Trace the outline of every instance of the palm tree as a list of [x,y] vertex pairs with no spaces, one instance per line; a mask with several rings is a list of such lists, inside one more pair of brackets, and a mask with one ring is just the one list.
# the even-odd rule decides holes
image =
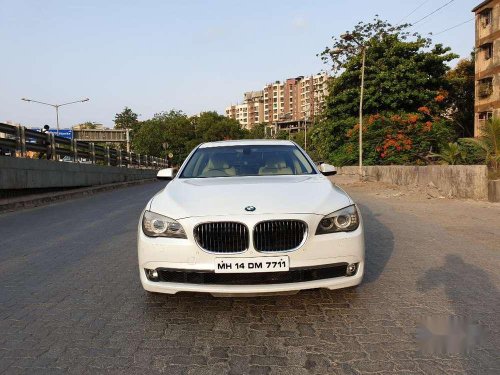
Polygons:
[[458,143],[450,143],[452,142],[446,144],[441,147],[441,153],[436,154],[432,152],[429,156],[438,157],[445,163],[450,165],[454,165],[458,164],[466,158],[466,151],[462,149]]
[[480,136],[477,138],[469,139],[469,141],[473,143],[483,150],[486,164],[492,169],[494,173],[499,172],[500,170],[500,118],[496,117],[489,120],[481,127],[480,132]]

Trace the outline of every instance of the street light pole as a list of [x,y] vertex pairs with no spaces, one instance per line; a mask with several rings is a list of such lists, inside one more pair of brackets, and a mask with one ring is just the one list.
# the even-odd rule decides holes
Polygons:
[[89,101],[89,98],[87,98],[75,101],[59,104],[52,104],[35,100],[31,99],[24,98],[20,99],[27,102],[32,102],[36,103],[50,106],[55,108],[56,112],[56,119],[57,135],[59,135],[59,107],[72,104]]
[[[354,35],[348,33],[346,34],[342,34],[340,37],[346,41],[352,41],[356,43],[360,47],[362,56],[361,76],[360,91],[359,119],[359,179],[362,180],[363,178],[363,145],[362,141],[363,133],[363,108],[364,86],[365,63],[366,57],[366,44],[362,43],[356,39]],[[340,48],[338,52],[343,52]]]
[[363,144],[362,139],[363,141],[363,107],[364,85],[365,62],[366,56],[366,48],[363,44],[362,49],[362,58],[361,77],[360,94],[359,117],[359,176],[361,181],[363,178],[363,147],[362,149]]
[[57,135],[59,135],[59,106],[55,106],[56,112],[56,121]]
[[305,116],[304,121],[304,128],[305,132],[304,137],[304,148],[307,153],[307,116]]

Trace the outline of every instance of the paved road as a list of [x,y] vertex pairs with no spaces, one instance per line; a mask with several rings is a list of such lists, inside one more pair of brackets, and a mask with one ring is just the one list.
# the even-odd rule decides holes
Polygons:
[[[0,215],[0,373],[15,374],[61,373],[212,374],[355,374],[359,373],[436,374],[500,374],[499,304],[500,298],[500,206],[483,203],[446,200],[425,200],[376,192],[377,186],[346,185],[346,189],[360,202],[367,229],[367,274],[364,283],[356,289],[336,291],[315,290],[284,297],[218,299],[204,295],[147,295],[140,287],[136,263],[135,232],[139,214],[145,203],[162,185],[152,183],[34,209]],[[428,335],[440,318],[449,323],[448,336]],[[471,347],[468,354],[461,353],[465,344],[453,345],[465,330]],[[428,352],[423,343],[429,337],[445,344]]]

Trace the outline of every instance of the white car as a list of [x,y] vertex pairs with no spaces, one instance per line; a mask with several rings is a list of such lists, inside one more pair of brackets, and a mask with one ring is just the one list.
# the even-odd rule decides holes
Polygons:
[[336,168],[324,163],[317,168],[305,152],[292,141],[242,140],[205,143],[200,145],[191,152],[176,175],[172,169],[159,170],[158,178],[170,180],[166,187],[152,198],[141,215],[138,231],[138,254],[140,278],[146,291],[173,294],[181,291],[210,293],[214,295],[232,295],[280,293],[316,288],[336,289],[355,286],[361,283],[364,271],[364,238],[362,218],[356,205],[348,195],[325,176],[335,174]]

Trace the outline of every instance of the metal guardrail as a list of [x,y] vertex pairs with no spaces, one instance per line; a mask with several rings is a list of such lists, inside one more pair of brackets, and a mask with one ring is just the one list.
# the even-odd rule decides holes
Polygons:
[[102,146],[94,143],[60,137],[51,133],[42,133],[38,131],[29,129],[23,126],[0,123],[0,148],[4,151],[9,150],[12,156],[21,157],[27,157],[29,151],[43,153],[47,159],[56,161],[61,158],[68,157],[70,161],[77,163],[82,162],[87,163],[121,167],[126,167],[149,168],[153,169],[164,168],[168,166],[168,159],[162,158],[128,152],[111,148],[107,146]]

